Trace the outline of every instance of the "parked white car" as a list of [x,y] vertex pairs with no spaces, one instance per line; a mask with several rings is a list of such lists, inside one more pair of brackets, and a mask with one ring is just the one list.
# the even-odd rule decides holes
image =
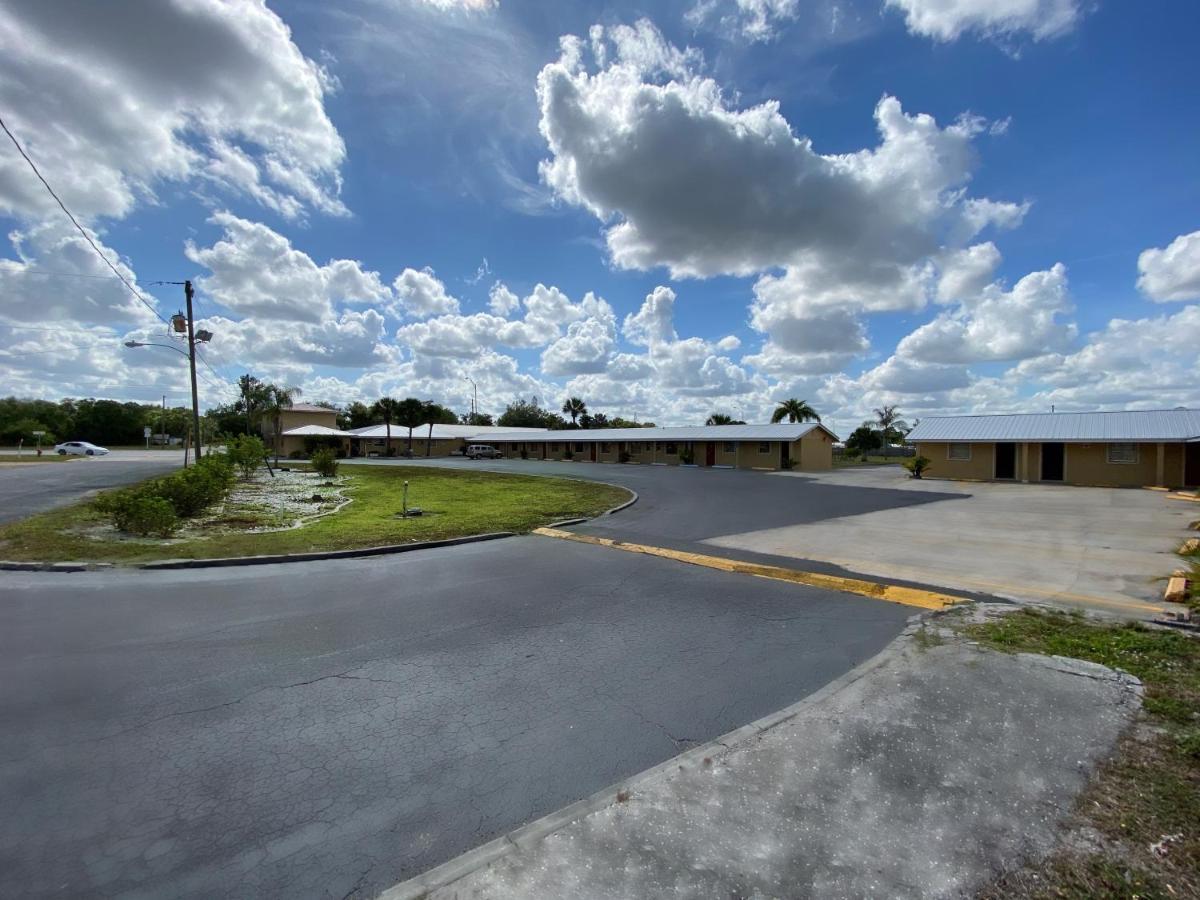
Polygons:
[[470,459],[478,459],[483,458],[492,459],[503,458],[503,453],[491,445],[468,445],[465,450],[465,455]]
[[109,454],[110,451],[106,448],[82,441],[73,441],[59,444],[54,447],[54,451],[60,455],[72,455],[101,456]]

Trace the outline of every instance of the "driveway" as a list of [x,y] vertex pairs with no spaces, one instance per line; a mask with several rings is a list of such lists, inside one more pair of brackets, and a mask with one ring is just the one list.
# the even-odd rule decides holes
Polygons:
[[854,596],[714,571],[596,547],[532,536],[372,559],[179,572],[4,573],[0,597],[0,896],[366,897],[533,819],[802,698],[874,654],[898,634],[913,609]]
[[101,490],[126,485],[179,467],[182,463],[182,451],[125,451],[117,450],[104,457],[81,458],[63,463],[0,463],[0,523],[12,521],[74,502]]
[[433,460],[422,464],[562,475],[610,481],[641,492],[641,501],[619,515],[582,524],[574,530],[611,538],[823,572],[847,573],[969,594],[1039,602],[1145,619],[1161,611],[1162,578],[1179,564],[1173,550],[1191,535],[1187,525],[1200,517],[1200,505],[1168,499],[1165,493],[1145,490],[914,480],[897,467],[861,467],[822,473],[764,473],[728,470],[531,461]]

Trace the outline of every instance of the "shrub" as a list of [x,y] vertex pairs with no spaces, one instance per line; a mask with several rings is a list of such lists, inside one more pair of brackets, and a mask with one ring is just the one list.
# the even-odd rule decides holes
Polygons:
[[114,525],[121,531],[142,536],[151,536],[168,537],[178,529],[180,523],[170,503],[162,498],[137,490],[122,492],[108,502]]
[[527,450],[523,448],[519,452],[520,457],[523,461],[528,459],[528,454]]
[[572,450],[568,448],[564,452],[562,457],[566,460],[571,460],[574,458],[574,454]]
[[618,454],[618,462],[623,464],[631,462],[631,456],[629,452],[622,449]]
[[679,451],[679,460],[682,465],[693,465],[695,458],[694,452],[692,448],[684,448]]
[[854,460],[858,458],[859,454],[859,449],[847,447],[842,454],[842,457],[846,460]]
[[335,435],[310,435],[304,437],[303,444],[303,448],[306,454],[311,455],[321,449],[327,448],[333,450],[336,454],[343,449],[343,439]]
[[267,456],[267,450],[260,437],[249,435],[237,435],[226,440],[226,454],[231,464],[241,471],[243,478],[249,478],[262,465]]
[[795,460],[789,456],[785,457],[781,460],[781,468],[784,470],[792,470],[795,466]]
[[235,479],[234,469],[228,458],[221,454],[213,454],[202,459],[190,468],[180,470],[147,486],[149,492],[166,500],[172,507],[176,515],[183,518],[195,516],[209,506],[223,498],[231,487]]
[[339,464],[334,450],[326,447],[314,452],[311,457],[311,463],[313,468],[317,473],[326,478],[332,478],[337,475]]
[[923,456],[916,456],[905,460],[901,463],[910,473],[914,479],[921,479],[923,474],[931,465],[931,460]]

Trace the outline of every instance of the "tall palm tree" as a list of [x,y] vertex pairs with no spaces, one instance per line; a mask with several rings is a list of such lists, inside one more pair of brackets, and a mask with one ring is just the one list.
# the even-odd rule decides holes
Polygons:
[[821,418],[814,408],[809,405],[807,401],[794,398],[790,398],[780,402],[772,415],[771,422],[778,423],[786,419],[791,423],[795,423],[811,421],[821,422]]
[[408,444],[407,448],[410,455],[412,451],[413,430],[424,423],[428,414],[427,405],[421,400],[414,398],[406,398],[398,403],[395,420],[398,424],[408,429]]
[[276,463],[278,463],[281,446],[281,436],[282,412],[291,407],[296,399],[303,393],[299,387],[282,387],[272,384],[268,384],[263,387],[263,405],[266,411],[271,414],[274,427],[274,454]]
[[396,421],[399,406],[399,402],[393,398],[385,396],[376,401],[371,408],[371,414],[373,418],[382,418],[385,425],[385,457],[391,457],[391,422]]
[[572,427],[576,426],[578,418],[587,414],[587,408],[585,403],[581,398],[575,397],[569,397],[564,403],[562,407],[562,412],[570,416],[572,423]]
[[908,428],[907,424],[901,419],[897,407],[885,405],[881,408],[874,409],[875,418],[874,425],[881,434],[883,441],[884,456],[889,456],[891,442]]

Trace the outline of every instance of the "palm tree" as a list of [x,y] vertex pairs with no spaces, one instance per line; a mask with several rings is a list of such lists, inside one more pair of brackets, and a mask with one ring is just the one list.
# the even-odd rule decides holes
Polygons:
[[413,430],[424,423],[428,414],[428,409],[425,403],[415,398],[406,398],[398,403],[395,419],[398,424],[408,429],[408,451],[410,456],[412,451]]
[[821,416],[804,400],[792,398],[780,402],[771,417],[771,423],[778,423],[786,419],[791,423],[795,423],[811,421],[821,422]]
[[705,423],[706,426],[713,426],[732,425],[747,424],[743,421],[733,419],[730,415],[714,412],[708,418]]
[[893,439],[899,436],[902,431],[907,431],[908,426],[900,417],[897,407],[885,405],[881,408],[874,409],[875,419],[873,424],[881,434],[883,441],[884,456],[890,455],[890,446]]
[[281,426],[283,410],[291,407],[296,399],[303,393],[299,387],[282,387],[272,384],[264,385],[262,397],[264,408],[271,414],[274,426],[274,452],[276,464],[278,463],[281,445]]
[[393,398],[385,396],[376,401],[371,408],[371,416],[377,418],[382,418],[385,425],[385,457],[391,457],[391,423],[396,420],[400,403]]
[[587,414],[587,408],[585,403],[581,398],[575,397],[570,397],[564,403],[562,407],[562,412],[570,416],[572,423],[572,427],[576,426],[578,418]]

